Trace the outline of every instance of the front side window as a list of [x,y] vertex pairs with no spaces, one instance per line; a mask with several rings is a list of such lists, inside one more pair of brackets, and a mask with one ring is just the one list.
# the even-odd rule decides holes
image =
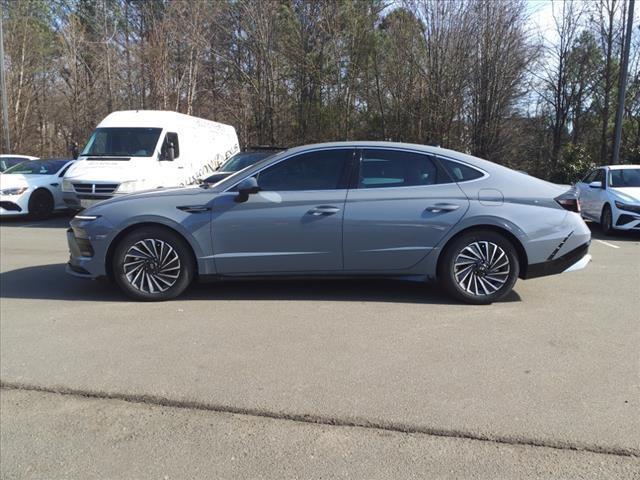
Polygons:
[[598,169],[595,176],[593,181],[596,181],[601,182],[603,189],[605,185],[605,173],[603,169]]
[[83,156],[93,156],[97,157],[104,156],[150,157],[154,154],[162,129],[158,128],[99,128],[94,131],[82,153]]
[[363,152],[360,171],[359,188],[376,188],[432,185],[438,183],[438,170],[434,162],[428,155],[403,151],[370,149]]
[[610,170],[609,175],[609,186],[616,188],[633,187],[640,187],[640,169],[636,168],[627,168],[623,169],[616,169]]
[[352,155],[352,150],[346,149],[334,149],[300,154],[285,160],[265,169],[258,174],[257,179],[261,190],[268,191],[293,191],[316,190],[332,190],[345,188],[343,180],[346,168]]
[[596,175],[598,170],[594,170],[590,172],[589,172],[583,180],[582,182],[588,184],[594,181]]

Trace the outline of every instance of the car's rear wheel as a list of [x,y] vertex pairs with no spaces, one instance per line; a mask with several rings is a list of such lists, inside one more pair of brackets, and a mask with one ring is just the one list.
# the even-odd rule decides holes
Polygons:
[[160,227],[143,227],[129,233],[119,242],[114,253],[112,266],[115,280],[119,287],[129,296],[137,300],[148,301],[159,301],[171,299],[182,293],[192,281],[195,269],[194,262],[189,246],[179,235],[167,229]]
[[52,215],[54,207],[54,201],[53,197],[49,191],[42,189],[40,189],[33,192],[29,198],[28,207],[29,214],[32,218],[39,219],[49,218]]
[[489,304],[506,296],[512,289],[519,275],[519,264],[517,252],[512,243],[504,236],[496,232],[488,230],[477,230],[468,232],[455,239],[445,248],[439,271],[439,278],[445,290],[453,297],[464,302],[474,304]]
[[600,222],[602,230],[605,235],[612,235],[614,232],[612,211],[610,205],[606,204],[603,209],[601,216],[601,220]]

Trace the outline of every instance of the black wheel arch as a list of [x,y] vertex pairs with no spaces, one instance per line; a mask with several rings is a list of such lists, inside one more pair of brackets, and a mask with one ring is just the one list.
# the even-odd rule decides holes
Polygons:
[[113,280],[113,268],[112,266],[113,256],[118,245],[126,235],[132,232],[146,227],[161,228],[178,236],[185,242],[192,257],[194,268],[194,279],[197,279],[198,275],[198,265],[196,256],[193,247],[188,239],[180,232],[176,229],[162,223],[154,222],[143,222],[141,223],[136,223],[128,226],[117,234],[110,243],[105,258],[105,268],[107,276],[110,280]]
[[474,225],[466,228],[458,232],[447,240],[441,250],[437,263],[436,271],[438,276],[440,276],[444,254],[443,253],[457,238],[470,232],[479,230],[490,231],[501,235],[511,242],[517,252],[519,268],[519,278],[524,278],[526,275],[528,264],[528,258],[525,250],[521,242],[513,233],[506,229],[495,225],[485,224],[481,225]]

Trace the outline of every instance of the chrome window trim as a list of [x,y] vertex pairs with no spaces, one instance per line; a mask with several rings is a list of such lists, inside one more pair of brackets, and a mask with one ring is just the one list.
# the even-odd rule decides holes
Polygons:
[[[417,149],[402,147],[396,147],[352,145],[350,146],[318,147],[290,154],[253,172],[250,176],[257,176],[264,170],[279,163],[299,155],[320,151],[337,150],[352,150],[356,151],[371,150],[389,150],[401,152],[408,152],[430,156],[436,159],[441,158],[462,164],[483,174],[483,176],[472,180],[466,180],[458,182],[452,179],[451,184],[469,183],[486,179],[490,177],[489,173],[479,167],[467,163],[449,156]],[[428,185],[417,185],[397,187],[379,187],[367,189],[362,189],[358,187],[352,188],[324,190],[288,190],[286,191],[299,192],[333,191],[350,190],[370,190],[420,188],[429,187],[439,185],[447,185],[447,183],[439,183]],[[227,193],[234,188],[243,180],[248,177],[246,175],[220,193]],[[360,164],[362,157],[358,161]]]

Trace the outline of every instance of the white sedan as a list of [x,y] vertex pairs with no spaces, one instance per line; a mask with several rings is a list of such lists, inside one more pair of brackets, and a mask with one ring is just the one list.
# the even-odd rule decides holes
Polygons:
[[34,218],[45,218],[49,216],[56,210],[62,210],[67,208],[63,200],[60,185],[63,177],[73,160],[57,159],[43,159],[23,162],[8,169],[0,175],[0,217],[31,214]]
[[600,223],[604,234],[611,234],[616,230],[633,230],[640,231],[640,165],[612,165],[597,168],[588,173],[581,181],[576,184],[577,193],[582,215],[585,218]]

